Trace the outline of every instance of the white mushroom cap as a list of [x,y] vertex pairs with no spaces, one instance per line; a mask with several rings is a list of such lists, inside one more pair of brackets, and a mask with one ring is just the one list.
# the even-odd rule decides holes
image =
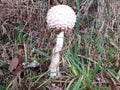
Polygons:
[[46,18],[47,22],[49,28],[64,29],[72,29],[74,27],[76,20],[76,15],[72,8],[66,5],[57,5],[52,7],[50,7],[52,8],[48,11],[47,16]]

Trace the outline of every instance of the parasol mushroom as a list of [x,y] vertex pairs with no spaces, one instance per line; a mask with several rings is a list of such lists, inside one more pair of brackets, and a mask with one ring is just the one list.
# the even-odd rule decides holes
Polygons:
[[50,76],[52,78],[61,76],[60,75],[59,67],[60,59],[60,53],[58,53],[62,50],[64,38],[64,32],[67,30],[72,30],[76,22],[76,15],[72,8],[67,5],[57,5],[52,7],[50,7],[52,8],[48,10],[46,20],[48,28],[50,28],[54,30],[58,30],[56,31],[60,33],[57,33],[57,35],[56,44],[53,50],[53,55],[52,55],[50,67],[49,66]]

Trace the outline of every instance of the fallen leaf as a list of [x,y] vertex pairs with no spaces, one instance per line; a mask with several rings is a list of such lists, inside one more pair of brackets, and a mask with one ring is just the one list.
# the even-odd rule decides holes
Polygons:
[[0,70],[0,77],[3,76],[3,73],[1,69]]
[[18,57],[16,55],[12,60],[9,66],[9,69],[7,69],[11,72],[13,72],[13,69],[14,71],[17,67],[19,63]]
[[17,74],[21,72],[22,70],[23,72],[23,67],[24,66],[20,65],[16,68],[15,73],[16,74]]
[[[18,69],[16,68],[24,62],[24,58],[20,55],[16,55],[12,60],[9,66],[9,71],[12,72],[16,69]],[[19,68],[18,72],[20,70],[21,71]]]
[[21,64],[24,62],[24,58],[20,55],[17,55],[17,57],[20,65]]

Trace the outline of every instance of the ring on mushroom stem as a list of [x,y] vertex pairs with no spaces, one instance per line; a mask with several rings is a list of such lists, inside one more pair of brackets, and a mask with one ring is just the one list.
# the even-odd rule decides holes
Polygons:
[[60,59],[60,53],[58,53],[62,50],[64,38],[64,31],[68,30],[72,30],[76,22],[76,15],[72,8],[67,5],[57,5],[52,7],[50,7],[52,8],[48,10],[46,20],[48,28],[52,28],[54,30],[58,30],[56,31],[55,32],[57,36],[56,44],[53,50],[50,67],[49,66],[50,76],[51,78],[58,77],[60,77],[59,67]]

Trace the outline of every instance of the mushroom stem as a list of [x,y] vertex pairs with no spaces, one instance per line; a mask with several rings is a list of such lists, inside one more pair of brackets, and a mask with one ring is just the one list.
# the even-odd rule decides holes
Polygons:
[[64,31],[63,31],[61,32],[57,35],[57,37],[56,44],[53,50],[53,55],[51,61],[50,68],[49,66],[50,73],[50,77],[52,78],[61,76],[60,75],[59,69],[60,57],[60,53],[58,53],[62,50],[64,38]]

